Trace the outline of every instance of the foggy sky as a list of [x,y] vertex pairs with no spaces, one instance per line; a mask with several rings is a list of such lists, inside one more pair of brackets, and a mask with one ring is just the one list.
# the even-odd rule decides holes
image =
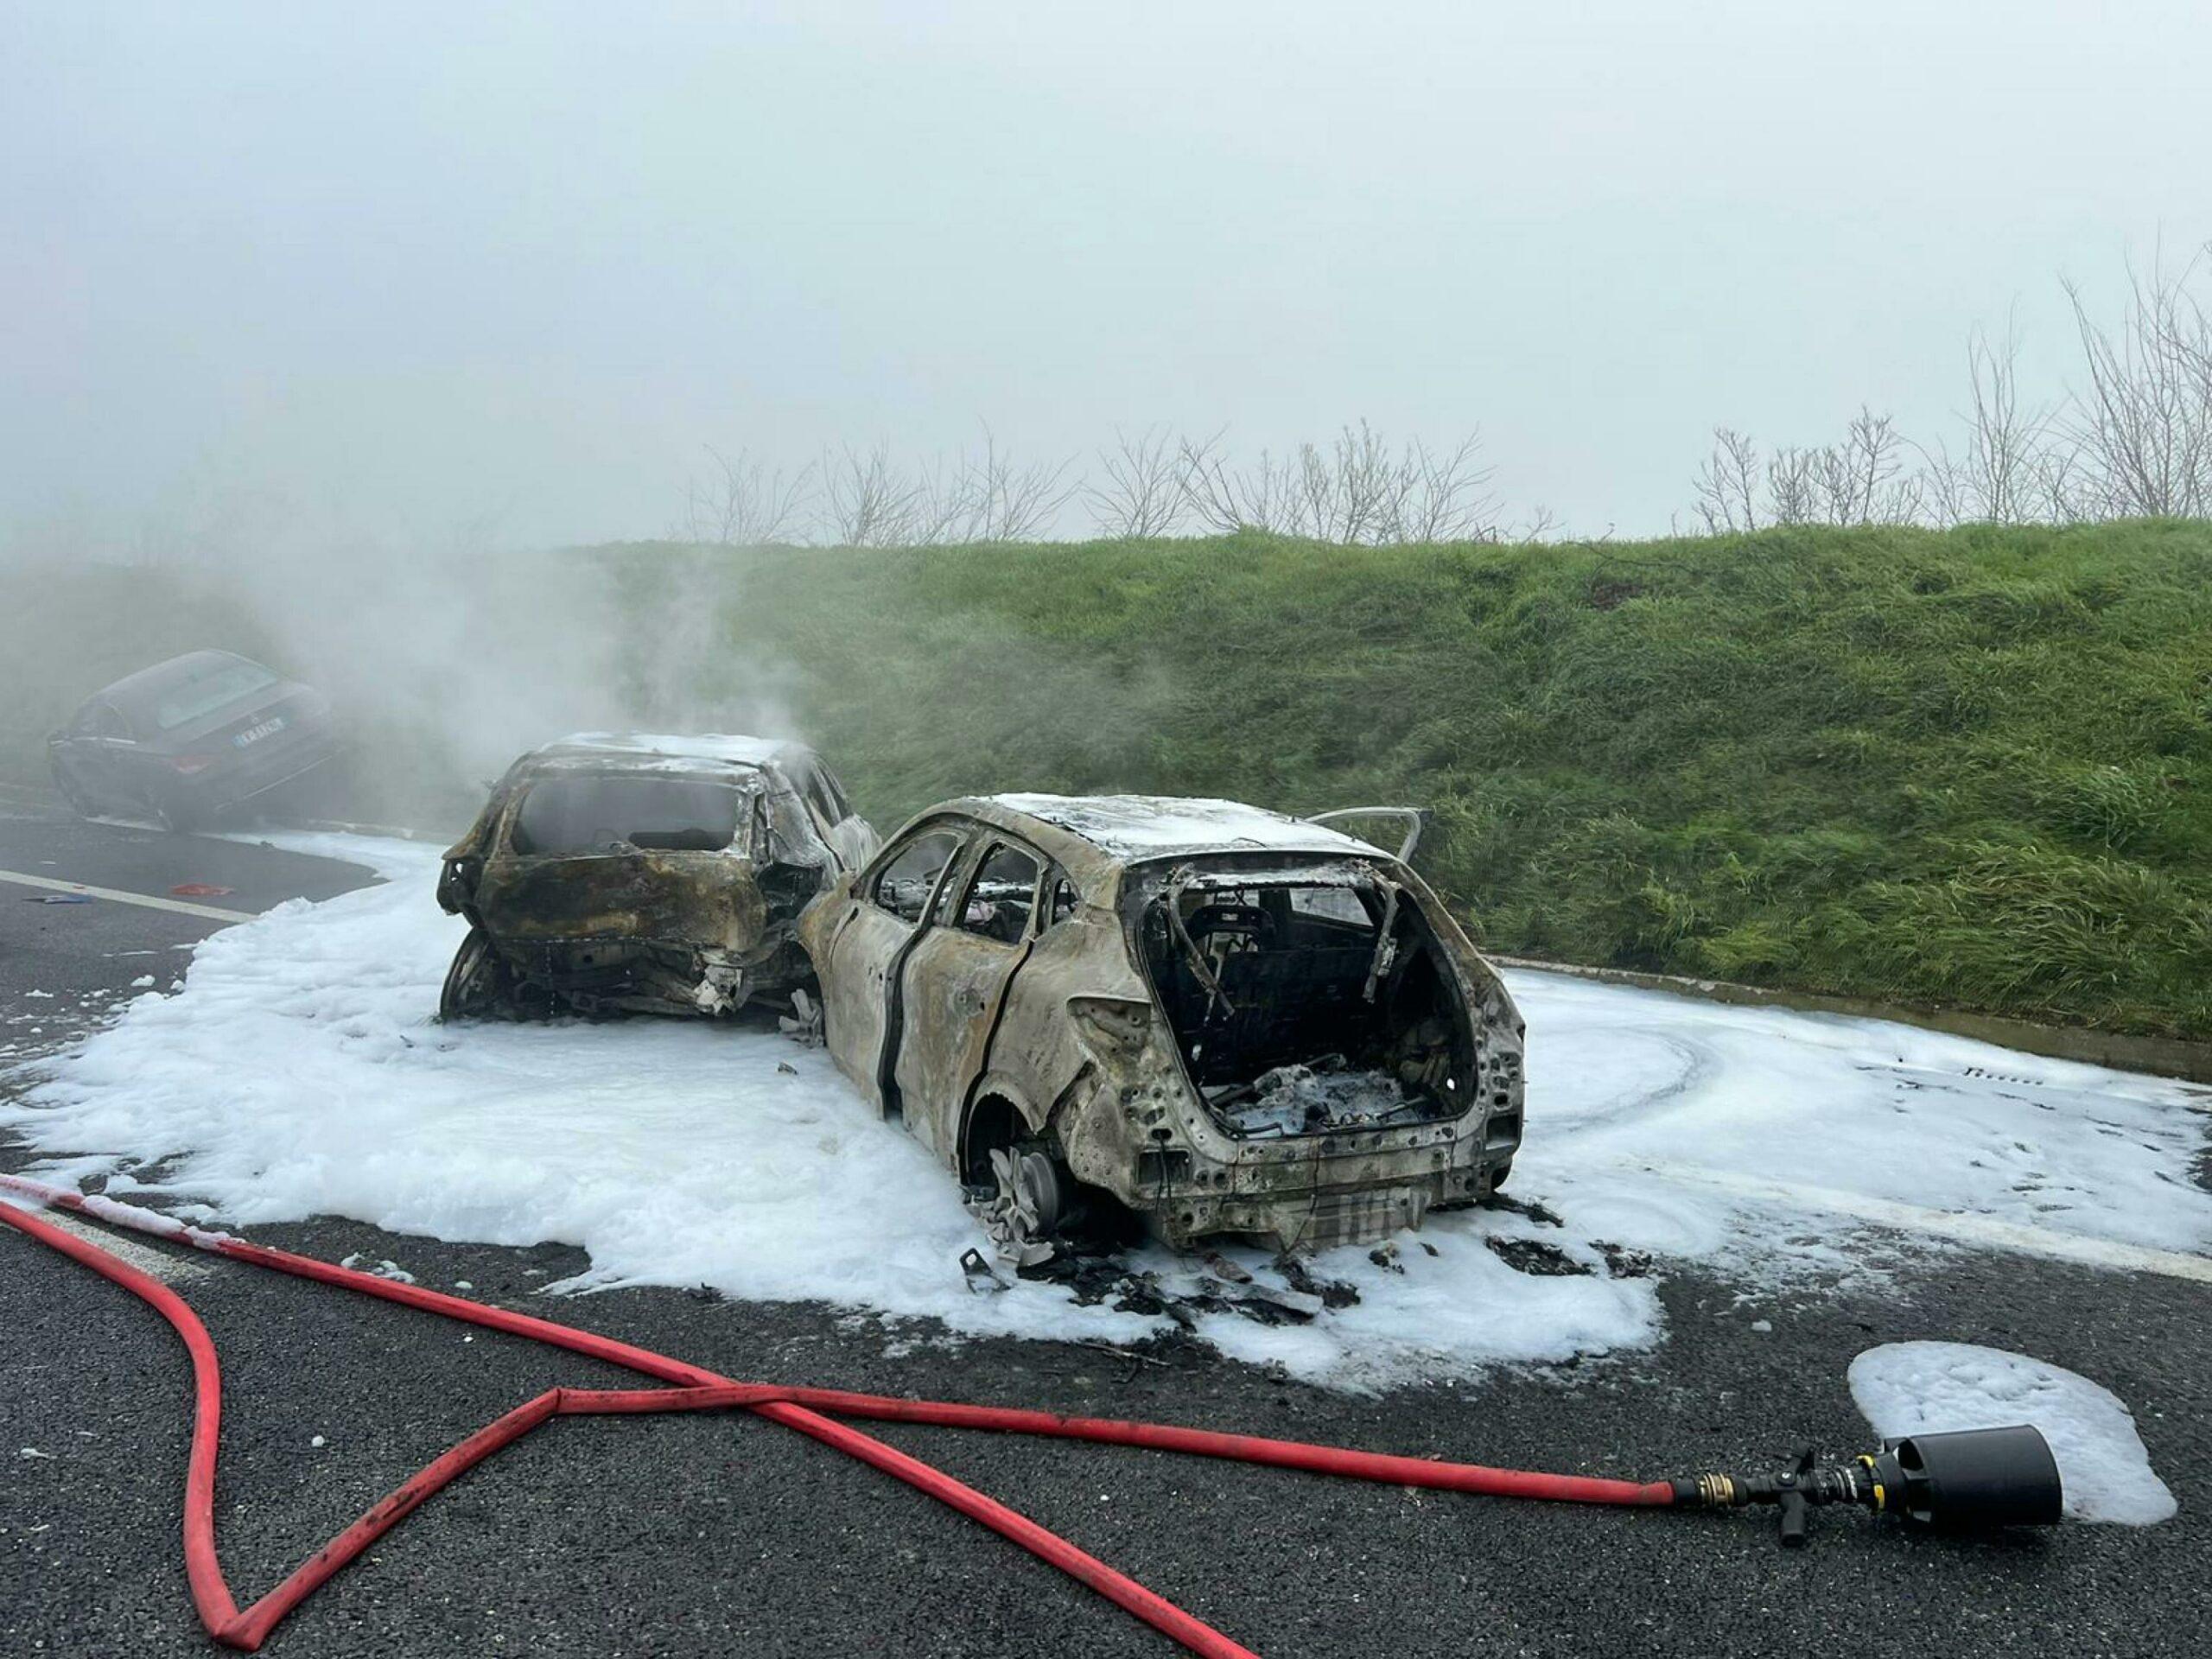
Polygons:
[[1548,504],[1576,531],[1662,532],[1717,421],[1783,442],[1827,440],[1863,400],[1928,434],[1961,403],[1963,337],[2018,307],[2030,377],[2056,388],[2071,369],[2059,273],[2111,294],[2128,254],[2186,251],[2212,232],[2203,156],[2212,154],[2212,10],[2199,4],[1660,3],[344,7],[0,3],[0,542],[219,534],[238,517],[308,515],[364,535],[521,546],[666,533],[708,442],[804,461],[835,440],[927,452],[993,430],[1020,452],[1057,458],[1155,421],[1276,448],[1363,416],[1390,434],[1446,441],[1479,423],[1509,505]]

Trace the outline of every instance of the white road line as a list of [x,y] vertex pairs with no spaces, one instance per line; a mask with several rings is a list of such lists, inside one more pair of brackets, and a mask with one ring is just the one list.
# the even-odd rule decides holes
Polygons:
[[1633,1166],[1666,1179],[1710,1186],[1783,1205],[1847,1215],[1904,1232],[1935,1236],[1967,1245],[2037,1255],[2112,1270],[2150,1273],[2212,1286],[2212,1257],[2164,1250],[1967,1213],[1933,1210],[1837,1189],[1774,1181],[1698,1166],[1633,1160]]
[[166,1252],[116,1236],[111,1230],[92,1225],[76,1215],[56,1208],[41,1211],[43,1219],[94,1244],[159,1281],[174,1283],[205,1278],[212,1270],[209,1263],[188,1257],[172,1255]]
[[255,919],[255,912],[224,908],[177,899],[72,882],[27,874],[0,870],[0,880],[55,892],[83,893],[97,899],[124,903],[228,923]]

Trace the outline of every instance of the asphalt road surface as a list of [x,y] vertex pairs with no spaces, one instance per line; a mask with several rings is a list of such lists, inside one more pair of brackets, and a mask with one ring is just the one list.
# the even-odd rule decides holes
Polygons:
[[[1736,1284],[1669,1263],[1667,1338],[1653,1352],[1366,1399],[1315,1390],[1193,1349],[1135,1359],[1093,1347],[1003,1339],[902,1346],[892,1358],[879,1323],[820,1306],[701,1301],[678,1293],[624,1291],[545,1305],[532,1287],[584,1265],[574,1249],[456,1246],[327,1220],[251,1234],[308,1255],[401,1258],[422,1282],[558,1318],[746,1377],[1138,1417],[1560,1471],[1650,1478],[1713,1468],[1770,1469],[1807,1443],[1851,1452],[1870,1440],[1843,1380],[1852,1357],[1875,1343],[1936,1338],[2021,1351],[2093,1376],[2126,1400],[2181,1513],[2152,1529],[2088,1526],[1976,1543],[1916,1538],[1853,1515],[1820,1516],[1810,1549],[1777,1549],[1769,1516],[1597,1510],[1421,1492],[1122,1449],[884,1425],[871,1430],[1010,1503],[1265,1655],[1719,1655],[1908,1649],[1954,1656],[2199,1654],[2212,1620],[2212,1309],[2203,1286],[1993,1255],[1954,1254],[1884,1294],[1741,1303]],[[1059,1573],[903,1486],[777,1426],[740,1414],[558,1421],[461,1479],[295,1613],[265,1650],[276,1655],[1160,1655],[1169,1643]],[[190,1381],[181,1344],[143,1305],[12,1230],[0,1230],[0,1653],[207,1655],[186,1590],[178,1539]],[[251,1601],[404,1476],[487,1420],[553,1383],[635,1387],[628,1374],[340,1292],[133,1240],[165,1265],[219,1344],[226,1383],[217,1534],[234,1592]],[[0,880],[0,1049],[11,1066],[87,1027],[145,975],[165,985],[220,918],[104,898],[79,906],[35,902],[44,889]],[[74,823],[48,809],[0,807],[0,871],[167,899],[183,882],[235,889],[189,902],[245,912],[359,885],[360,870],[251,845]]]

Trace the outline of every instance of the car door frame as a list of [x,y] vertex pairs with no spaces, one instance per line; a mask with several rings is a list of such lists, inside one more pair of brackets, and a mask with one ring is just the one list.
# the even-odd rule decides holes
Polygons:
[[[886,1062],[889,1002],[903,979],[905,963],[915,943],[931,926],[945,890],[956,881],[982,828],[971,820],[940,814],[912,825],[887,842],[850,879],[842,900],[843,914],[830,925],[816,968],[822,980],[833,1058],[870,1096],[885,1118],[898,1120],[903,1114],[894,1085],[886,1092],[891,1070]],[[840,963],[839,949],[865,910],[880,910],[908,930],[884,958],[882,998],[874,1003],[874,1052],[865,1057],[848,1051],[836,1037],[836,1005],[845,998],[832,994],[831,981],[848,972],[865,972],[864,965]],[[910,923],[875,899],[879,882],[890,867],[918,840],[940,833],[954,836],[957,843],[925,896],[916,919]]]
[[[901,1120],[944,1160],[957,1169],[964,1163],[961,1141],[976,1085],[990,1072],[992,1052],[1013,985],[1036,944],[1046,882],[1058,872],[1053,861],[1025,836],[996,825],[982,825],[936,893],[924,927],[918,928],[901,953],[897,972],[895,1000],[887,1000],[880,1060],[880,1087],[887,1100],[897,1100]],[[910,1048],[906,1010],[923,995],[909,977],[928,963],[916,959],[935,934],[953,933],[1008,954],[992,967],[991,986],[980,1006],[963,1010],[967,1019],[935,1056],[944,1072],[934,1077],[920,1075],[932,1057],[924,1045],[913,1045],[914,1060],[907,1068],[916,1086],[942,1085],[942,1098],[925,1098],[919,1115],[911,1108],[907,1082],[898,1075]],[[1001,849],[1016,851],[1033,863],[1028,910],[1020,937],[1010,943],[963,927],[960,912],[984,867]]]

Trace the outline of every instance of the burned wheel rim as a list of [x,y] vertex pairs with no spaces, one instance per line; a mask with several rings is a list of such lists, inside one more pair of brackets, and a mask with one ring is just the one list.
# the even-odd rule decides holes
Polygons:
[[473,929],[459,947],[441,991],[439,1011],[441,1019],[478,1017],[500,1010],[511,987],[505,967],[482,932]]
[[1031,1146],[993,1149],[989,1157],[996,1189],[990,1212],[1018,1253],[1025,1257],[1033,1253],[1041,1260],[1049,1257],[1071,1215],[1072,1197],[1068,1179],[1051,1154]]
[[84,794],[68,773],[57,767],[54,773],[57,791],[71,811],[80,818],[90,818],[95,816],[94,809],[88,797]]

